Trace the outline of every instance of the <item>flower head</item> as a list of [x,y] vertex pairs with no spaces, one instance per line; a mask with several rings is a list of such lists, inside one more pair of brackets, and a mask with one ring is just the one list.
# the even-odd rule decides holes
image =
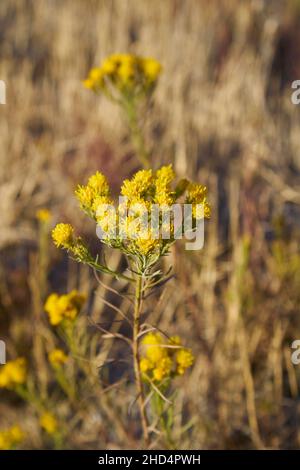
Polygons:
[[51,212],[48,209],[45,208],[37,210],[36,215],[37,219],[41,222],[46,223],[50,220],[51,216]]
[[97,208],[97,204],[99,204],[99,198],[101,198],[101,202],[109,204],[110,202],[109,193],[110,195],[110,189],[106,178],[101,172],[97,172],[90,177],[86,186],[79,185],[76,190],[75,194],[79,202],[81,208],[89,215],[95,218]]
[[162,66],[161,65],[156,59],[150,58],[145,58],[141,60],[141,62],[142,68],[146,78],[151,82],[155,82],[158,78],[162,70]]
[[183,375],[186,369],[193,365],[194,360],[194,357],[191,351],[187,349],[183,348],[182,348],[176,353],[177,371],[179,375]]
[[18,359],[11,361],[4,365],[0,369],[0,388],[4,388],[13,389],[16,387],[25,383],[27,379],[27,364],[25,358],[18,358]]
[[60,223],[56,225],[56,226],[52,231],[52,237],[56,246],[58,247],[62,247],[67,249],[71,248],[74,242],[74,231],[73,227],[69,224],[64,223]]
[[90,258],[90,254],[88,249],[82,241],[80,237],[75,236],[73,227],[69,224],[63,223],[58,223],[52,231],[52,237],[55,245],[69,251],[74,255],[75,259],[79,262],[84,262]]
[[173,170],[172,165],[167,165],[169,166],[164,166],[159,169],[156,173],[155,184],[155,201],[157,204],[171,206],[175,202],[176,198],[175,192],[172,188],[171,185],[175,178],[175,174]]
[[49,412],[45,412],[40,418],[40,425],[49,435],[55,434],[58,428],[58,424],[56,418]]
[[21,429],[18,425],[16,425],[6,430],[0,431],[0,450],[11,450],[15,448],[24,438],[24,434]]
[[121,195],[127,197],[130,203],[134,203],[141,200],[141,199],[146,200],[152,187],[153,182],[152,171],[151,169],[149,170],[140,170],[133,176],[131,180],[125,179],[121,188]]
[[44,306],[45,310],[48,314],[50,323],[55,326],[59,325],[64,321],[74,321],[81,309],[86,299],[86,295],[80,294],[76,289],[67,294],[59,296],[58,294],[52,293],[47,299]]
[[156,60],[152,58],[145,58],[131,54],[114,54],[104,59],[100,67],[96,67],[91,69],[86,80],[83,83],[85,87],[92,90],[97,93],[103,91],[109,96],[111,91],[123,94],[140,95],[147,95],[151,93],[157,81],[162,69],[161,64]]
[[[201,218],[206,217],[204,218],[209,218],[211,213],[209,205],[207,201],[207,187],[197,183],[192,183],[190,182],[187,187],[187,191],[186,204],[192,204],[193,208],[193,215],[196,219],[200,215]],[[201,205],[203,209],[202,211],[197,210],[199,205]]]
[[166,349],[163,347],[164,343],[163,337],[158,333],[148,333],[150,334],[145,335],[141,342],[145,349],[145,356],[153,363],[155,363],[159,362],[162,358],[166,356]]
[[[103,173],[97,172],[89,178],[87,184],[78,186],[75,193],[81,208],[88,216],[95,220],[100,230],[102,242],[127,254],[135,256],[142,269],[149,264],[153,264],[162,256],[167,253],[172,243],[189,229],[193,231],[197,225],[197,220],[210,215],[210,209],[207,199],[207,190],[205,186],[185,180],[180,180],[176,186],[175,182],[176,176],[171,165],[164,165],[156,171],[150,170],[141,170],[137,172],[129,179],[125,179],[121,187],[119,204],[115,204],[111,198],[109,184]],[[73,227],[69,224],[59,223],[51,233],[55,244],[71,252],[78,261],[93,264],[94,260],[87,247],[80,238],[75,236]],[[183,203],[192,206],[192,210],[187,216]],[[114,56],[113,61],[117,64],[124,59]],[[59,318],[53,321],[60,322]]]
[[94,92],[98,92],[102,90],[104,87],[105,82],[104,81],[104,73],[100,68],[96,67],[91,69],[88,76],[86,80],[83,81],[83,85],[87,88],[93,90]]
[[67,362],[68,358],[68,357],[64,352],[63,350],[59,349],[54,349],[49,353],[48,357],[51,364],[54,368],[58,368],[65,364]]
[[194,357],[190,350],[182,346],[181,340],[179,336],[172,337],[167,340],[159,333],[148,333],[141,341],[143,354],[140,360],[140,368],[145,377],[153,380],[156,382],[160,382],[166,379],[169,379],[178,375],[183,375],[186,369],[193,365]]

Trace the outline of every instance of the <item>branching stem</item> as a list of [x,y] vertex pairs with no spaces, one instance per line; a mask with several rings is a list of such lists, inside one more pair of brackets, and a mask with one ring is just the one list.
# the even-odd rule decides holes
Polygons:
[[140,319],[142,296],[142,288],[143,280],[141,275],[137,275],[136,279],[135,298],[134,310],[133,339],[133,354],[134,366],[135,380],[137,392],[137,396],[143,432],[144,441],[147,446],[149,445],[149,429],[147,416],[146,412],[145,405],[144,389],[142,380],[140,367],[139,344],[140,323]]

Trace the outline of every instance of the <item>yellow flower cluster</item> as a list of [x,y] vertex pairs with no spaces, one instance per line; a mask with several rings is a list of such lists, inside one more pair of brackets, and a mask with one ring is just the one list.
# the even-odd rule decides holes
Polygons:
[[51,435],[55,433],[56,432],[58,428],[58,424],[56,418],[49,412],[45,412],[40,418],[40,425],[47,433]]
[[[210,207],[207,203],[207,189],[205,186],[199,185],[200,184],[190,182],[187,187],[187,194],[186,203],[188,204],[192,204],[193,206],[193,216],[197,218],[197,209],[196,204],[202,204],[204,215],[205,218],[209,218],[211,214]],[[201,218],[201,214],[199,214],[200,216]]]
[[0,369],[0,388],[5,388],[12,389],[16,387],[25,383],[27,379],[27,364],[25,358],[18,358],[18,359],[11,361],[4,365]]
[[36,215],[37,219],[41,222],[43,223],[47,223],[50,219],[51,217],[51,213],[48,209],[44,208],[42,209],[37,210]]
[[146,58],[129,54],[114,54],[105,58],[100,67],[91,68],[87,79],[83,83],[85,87],[92,90],[96,93],[102,91],[109,91],[112,87],[115,88],[123,93],[138,94],[142,93],[146,94],[152,91],[161,72],[161,64],[156,60],[152,58]]
[[52,231],[52,236],[55,246],[63,248],[69,251],[73,254],[77,261],[81,262],[85,261],[91,257],[87,248],[82,241],[80,237],[76,237],[74,233],[74,228],[70,224],[62,223],[58,223]]
[[24,434],[21,429],[17,424],[9,429],[2,431],[0,431],[0,450],[11,450],[15,448],[24,438]]
[[99,172],[97,172],[90,177],[86,186],[80,185],[76,188],[75,194],[80,204],[81,209],[88,213],[91,217],[95,218],[97,207],[101,204],[111,204],[112,202],[110,198],[110,190],[109,185],[105,176]]
[[80,294],[77,290],[73,290],[68,294],[63,295],[59,296],[57,293],[52,293],[47,299],[44,306],[45,310],[48,314],[50,323],[55,326],[60,324],[64,321],[71,321],[75,319],[79,313],[86,299],[86,295]]
[[[103,232],[102,241],[110,246],[117,248],[128,254],[132,254],[144,258],[152,257],[154,259],[165,253],[170,245],[175,240],[174,231],[174,224],[172,212],[172,204],[192,204],[192,216],[194,220],[210,216],[210,209],[207,199],[207,189],[203,185],[182,180],[175,184],[176,176],[171,165],[160,167],[157,171],[149,170],[141,170],[134,174],[132,178],[124,180],[121,189],[121,196],[125,199],[116,206],[111,198],[109,185],[105,176],[98,171],[89,178],[87,185],[79,185],[75,192],[81,209],[85,211],[87,215],[95,220]],[[73,227],[69,224],[60,223],[52,230],[52,235],[55,245],[71,251],[78,261],[84,261],[91,260],[91,256],[80,238],[75,236]],[[203,210],[198,213],[199,206]]]
[[192,365],[194,361],[194,356],[190,350],[182,346],[179,336],[171,337],[167,342],[160,333],[148,333],[141,342],[143,349],[143,355],[140,361],[140,366],[141,372],[151,379],[157,382],[174,377],[177,375],[183,375],[186,369]]
[[68,359],[68,357],[64,352],[63,350],[59,349],[55,349],[51,351],[48,356],[50,364],[55,368],[59,368],[60,367],[66,363]]
[[71,249],[74,244],[74,231],[73,227],[69,224],[62,223],[58,223],[52,232],[52,236],[55,244],[58,247],[62,247],[67,249]]
[[[132,178],[124,180],[121,189],[121,196],[126,199],[115,208],[111,199],[109,186],[105,176],[98,172],[90,178],[86,186],[78,186],[75,193],[81,208],[91,217],[96,220],[99,226],[104,232],[103,240],[108,244],[129,253],[144,256],[149,256],[153,254],[160,254],[174,239],[172,220],[169,227],[170,237],[162,237],[165,222],[162,216],[163,212],[167,213],[173,204],[178,201],[186,190],[186,198],[180,201],[184,203],[202,205],[203,209],[201,217],[209,217],[210,211],[206,196],[207,191],[205,187],[199,184],[182,180],[175,186],[174,182],[176,176],[171,165],[161,167],[155,172],[151,170],[141,170],[134,174]],[[73,228],[67,224],[58,224],[53,231],[53,237],[56,245],[73,250],[79,243],[75,240]],[[158,218],[158,226],[154,229],[150,224],[153,206],[160,207],[161,214]],[[193,207],[193,216],[196,220],[197,215]],[[109,206],[115,210],[110,211]]]

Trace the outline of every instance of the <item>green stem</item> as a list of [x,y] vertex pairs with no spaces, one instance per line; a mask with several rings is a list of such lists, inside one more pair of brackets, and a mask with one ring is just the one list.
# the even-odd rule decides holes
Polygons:
[[154,393],[153,399],[152,399],[151,403],[153,407],[153,410],[157,416],[165,438],[167,446],[168,449],[173,450],[176,448],[172,438],[172,435],[169,423],[167,422],[167,418],[165,415],[164,407],[164,403],[162,399],[158,394],[159,393]]
[[143,167],[147,169],[150,167],[150,157],[149,153],[146,148],[145,142],[142,131],[140,127],[137,112],[136,105],[133,99],[131,99],[126,102],[124,106],[126,115],[127,115],[129,127],[130,129],[132,142],[138,157]]
[[140,330],[140,316],[142,296],[142,276],[138,274],[136,279],[135,300],[134,306],[133,343],[133,356],[134,366],[135,380],[137,392],[137,396],[143,432],[144,441],[147,446],[149,445],[149,438],[148,421],[145,408],[144,389],[141,375],[139,350],[138,337]]

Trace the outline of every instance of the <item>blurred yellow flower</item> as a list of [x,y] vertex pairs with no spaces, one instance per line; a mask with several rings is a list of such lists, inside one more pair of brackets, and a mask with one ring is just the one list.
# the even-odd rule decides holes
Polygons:
[[144,347],[146,356],[152,363],[156,363],[160,361],[162,358],[166,356],[166,348],[163,347],[164,343],[163,336],[158,333],[150,333],[146,335],[145,335],[141,342]]
[[167,356],[161,359],[157,365],[153,370],[153,376],[154,380],[159,381],[160,381],[166,377],[170,376],[172,369],[173,362],[172,361],[171,357]]
[[156,60],[152,58],[144,58],[136,55],[128,54],[114,54],[104,59],[100,67],[96,67],[91,69],[86,80],[82,81],[85,87],[92,90],[97,93],[102,91],[107,92],[111,89],[120,92],[125,95],[129,92],[136,95],[147,94],[151,93],[157,81],[162,69],[161,64]]
[[87,79],[83,81],[83,85],[87,88],[93,90],[94,92],[98,92],[99,91],[103,88],[104,84],[104,75],[103,71],[99,68],[96,67],[91,69],[87,78]]
[[45,223],[49,221],[51,217],[51,213],[48,209],[45,208],[37,210],[36,215],[37,219],[41,222]]
[[140,369],[142,373],[148,372],[147,371],[152,369],[153,367],[152,362],[147,358],[145,357],[141,359],[140,364]]
[[0,388],[5,388],[12,389],[19,385],[21,385],[25,383],[27,379],[27,364],[25,358],[18,358],[18,359],[11,361],[4,365],[0,369]]
[[49,412],[45,412],[40,418],[40,425],[49,435],[53,434],[57,431],[58,427],[58,424],[56,418]]
[[182,347],[180,336],[175,336],[165,340],[160,333],[148,333],[141,341],[142,350],[143,354],[140,360],[140,368],[141,372],[151,379],[157,382],[174,377],[177,375],[183,375],[186,369],[192,365],[194,361],[194,357],[192,353],[189,349]]
[[59,367],[67,362],[68,358],[68,357],[64,352],[63,350],[59,349],[55,349],[51,351],[48,356],[50,362],[53,367]]
[[179,375],[183,375],[186,369],[193,365],[194,360],[194,357],[191,351],[187,349],[182,348],[176,353],[177,371]]
[[0,450],[11,450],[15,448],[24,438],[24,434],[21,429],[17,424],[9,429],[2,431],[0,431]]
[[162,67],[160,63],[156,60],[152,58],[146,58],[142,59],[142,68],[145,75],[150,82],[155,82],[160,74],[162,70]]
[[53,326],[59,325],[62,321],[66,320],[71,321],[75,319],[79,313],[86,299],[86,295],[80,294],[77,290],[73,290],[68,294],[59,296],[58,294],[54,293],[50,294],[46,301],[44,306],[45,310],[48,314],[50,322]]

